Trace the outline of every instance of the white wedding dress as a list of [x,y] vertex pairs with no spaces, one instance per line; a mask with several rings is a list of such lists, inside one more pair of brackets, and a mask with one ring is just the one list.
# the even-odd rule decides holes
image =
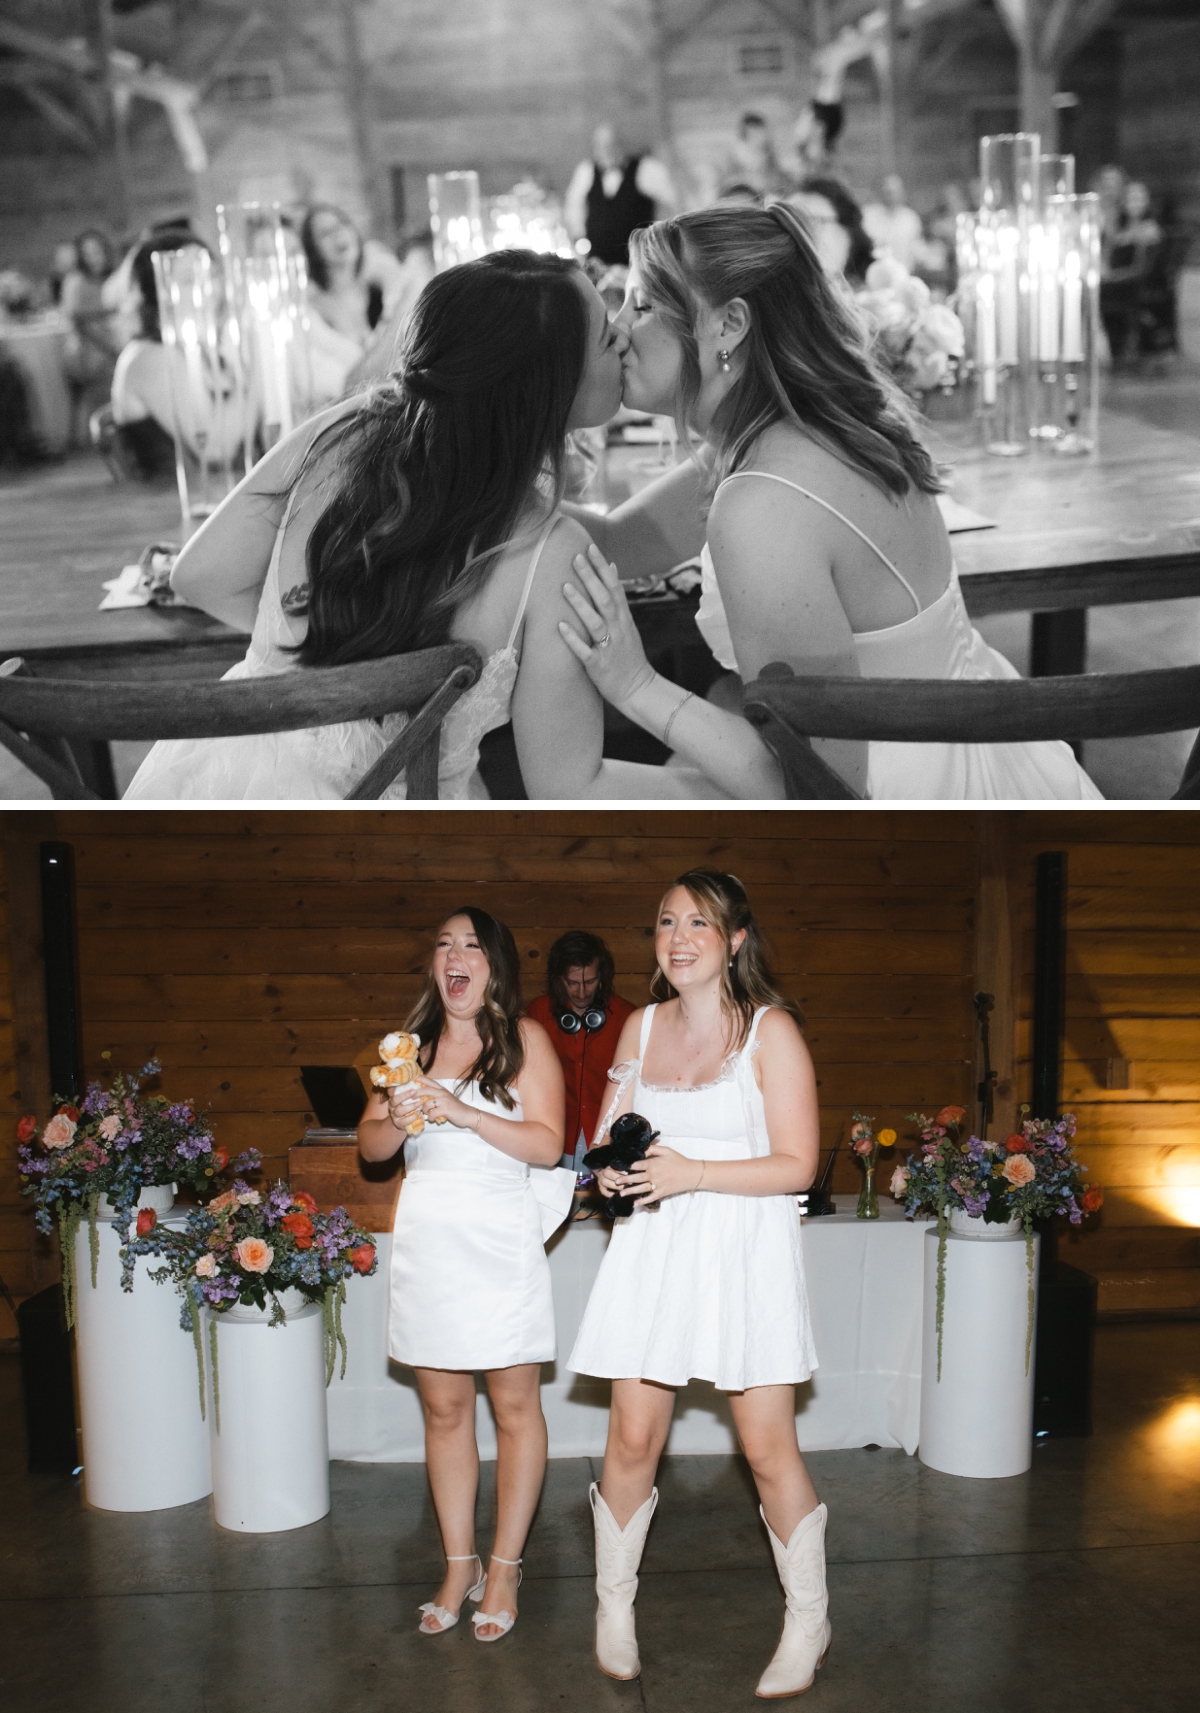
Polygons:
[[[963,744],[873,742],[869,744],[867,794],[874,801],[953,800],[1091,800],[1103,797],[1063,741],[1021,743]],[[800,485],[765,471],[736,471],[727,481],[753,477],[776,482],[794,489],[845,523],[876,555],[911,597],[916,612],[908,621],[885,629],[855,634],[852,641],[863,677],[951,680],[1019,679],[1020,675],[1008,660],[985,642],[968,617],[955,570],[944,593],[925,610],[904,576],[879,548],[840,511]],[[716,659],[728,671],[739,671],[707,542],[701,556],[701,599],[695,622]]]
[[[142,763],[124,796],[126,800],[231,800],[344,799],[357,781],[404,729],[410,716],[402,712],[379,721],[361,720],[282,732],[210,739],[175,739],[158,742]],[[439,757],[439,798],[445,800],[488,799],[477,766],[480,743],[486,733],[507,723],[519,666],[518,642],[526,606],[543,548],[561,514],[553,513],[537,539],[506,646],[486,658],[479,680],[450,709],[442,724]],[[276,537],[246,657],[225,674],[226,678],[256,677],[301,670],[290,651],[305,638],[307,619],[287,613],[280,583],[281,549],[291,510],[290,498]],[[383,799],[404,799],[407,788],[402,774],[383,793]]]

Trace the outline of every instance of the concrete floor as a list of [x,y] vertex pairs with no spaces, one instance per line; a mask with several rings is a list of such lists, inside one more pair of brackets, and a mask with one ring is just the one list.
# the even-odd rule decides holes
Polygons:
[[[466,1622],[439,1640],[417,1635],[416,1606],[434,1592],[443,1563],[420,1466],[333,1464],[333,1513],[313,1527],[277,1536],[238,1536],[216,1528],[207,1502],[140,1516],[85,1511],[72,1479],[25,1474],[16,1361],[0,1365],[0,1696],[5,1713],[152,1713],[529,1713],[543,1709],[716,1713],[756,1706],[752,1688],[776,1641],[783,1605],[743,1464],[724,1457],[667,1459],[637,1607],[644,1674],[632,1685],[606,1680],[591,1661],[592,1593],[587,1460],[553,1461],[527,1553],[521,1615],[513,1634],[491,1649],[475,1643]],[[830,1511],[828,1564],[834,1646],[806,1707],[832,1713],[1192,1713],[1200,1664],[1200,1324],[1103,1326],[1097,1336],[1096,1431],[1091,1440],[1042,1442],[1028,1476],[991,1483],[941,1477],[896,1450],[814,1454],[809,1463]],[[485,1466],[480,1542],[488,1545],[491,1466]]]

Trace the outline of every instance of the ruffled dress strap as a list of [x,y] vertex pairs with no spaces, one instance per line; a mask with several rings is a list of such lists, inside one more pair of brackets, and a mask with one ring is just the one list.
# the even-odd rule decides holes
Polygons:
[[615,1085],[615,1092],[595,1135],[600,1136],[606,1131],[625,1092],[640,1077],[641,1065],[649,1035],[652,1017],[657,1005],[652,1003],[644,1011],[640,1034],[638,1058],[624,1061],[611,1067],[607,1074],[608,1080]]
[[758,1032],[762,1018],[771,1008],[763,1005],[756,1010],[745,1044],[736,1057],[737,1077],[745,1122],[753,1157],[762,1157],[770,1153],[770,1142],[766,1127],[765,1107],[762,1094],[754,1075],[752,1060],[759,1047]]

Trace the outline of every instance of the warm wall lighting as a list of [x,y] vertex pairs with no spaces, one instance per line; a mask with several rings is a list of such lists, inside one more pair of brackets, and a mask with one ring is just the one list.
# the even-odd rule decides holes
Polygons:
[[[1121,1191],[1123,1196],[1148,1210],[1156,1220],[1179,1226],[1200,1228],[1200,1184],[1191,1183],[1159,1187],[1128,1189]],[[1190,1171],[1195,1169],[1192,1163]]]
[[1193,1471],[1200,1460],[1200,1397],[1184,1397],[1173,1404],[1146,1430],[1150,1446],[1157,1460],[1169,1469]]

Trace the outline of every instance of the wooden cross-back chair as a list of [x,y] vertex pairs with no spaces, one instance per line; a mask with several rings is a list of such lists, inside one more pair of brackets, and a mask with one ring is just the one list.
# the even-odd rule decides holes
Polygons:
[[0,743],[50,788],[55,799],[96,799],[117,794],[93,789],[81,758],[99,742],[228,737],[276,732],[409,712],[413,718],[347,793],[347,800],[377,800],[401,772],[405,773],[408,800],[435,800],[438,796],[438,754],[442,720],[458,698],[479,679],[483,664],[477,650],[466,644],[449,645],[331,668],[311,668],[272,676],[197,683],[89,680],[34,675],[18,656],[0,664]]
[[[1011,680],[962,681],[796,676],[787,665],[772,663],[743,691],[743,711],[781,762],[788,799],[854,799],[858,794],[812,750],[811,739],[843,739],[916,743],[1000,743],[1128,737],[1186,730],[1200,725],[1200,666],[1165,668],[1126,674],[1091,674]],[[1181,784],[1173,799],[1200,799],[1200,738],[1190,753]]]

